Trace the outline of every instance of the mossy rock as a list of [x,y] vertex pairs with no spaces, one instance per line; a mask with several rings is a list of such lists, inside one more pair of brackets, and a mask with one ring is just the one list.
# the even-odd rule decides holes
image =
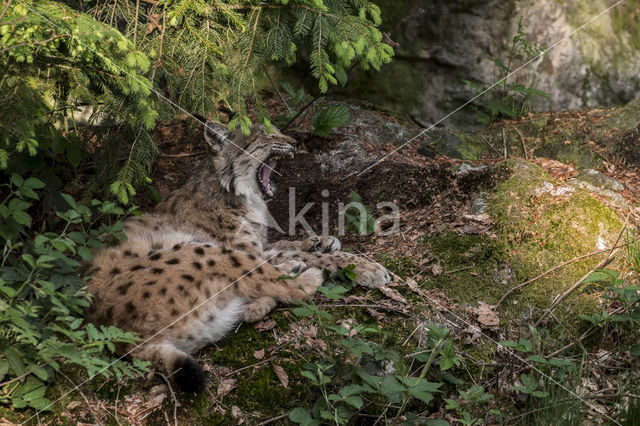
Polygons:
[[[497,234],[508,253],[516,281],[521,282],[539,275],[553,267],[582,255],[607,247],[611,247],[622,227],[622,223],[614,211],[585,191],[579,189],[559,196],[551,188],[558,184],[537,165],[521,160],[509,160],[500,166],[511,171],[511,177],[498,185],[494,194],[489,200],[489,212],[497,220]],[[571,264],[539,279],[524,287],[521,293],[511,297],[509,305],[513,306],[513,301],[517,299],[519,307],[530,306],[542,310],[549,306],[554,296],[564,291],[599,262],[601,257],[593,256]],[[572,305],[573,315],[596,309],[596,301],[586,292],[576,292],[567,305]]]
[[[606,247],[611,247],[623,226],[616,213],[586,191],[559,184],[538,165],[521,159],[510,159],[499,164],[497,176],[507,176],[503,181],[498,182],[492,194],[487,198],[488,212],[496,222],[495,235],[467,235],[454,232],[438,236],[427,241],[432,251],[440,260],[445,273],[431,278],[422,283],[426,287],[443,289],[451,298],[476,307],[478,300],[495,305],[507,291],[516,285],[537,276],[562,263]],[[606,253],[574,262],[527,285],[507,298],[500,307],[502,318],[506,321],[533,312],[541,312],[550,306],[555,296],[562,293],[598,263]],[[578,314],[590,314],[598,310],[598,302],[587,287],[573,293],[556,312],[557,318],[566,319],[569,327],[579,327]]]

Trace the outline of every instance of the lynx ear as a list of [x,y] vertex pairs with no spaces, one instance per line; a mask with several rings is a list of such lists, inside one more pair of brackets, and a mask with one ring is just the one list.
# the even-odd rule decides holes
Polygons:
[[223,149],[225,145],[231,141],[232,137],[228,132],[226,126],[220,123],[211,120],[207,120],[204,126],[204,136],[206,141],[209,145],[213,152],[216,153]]

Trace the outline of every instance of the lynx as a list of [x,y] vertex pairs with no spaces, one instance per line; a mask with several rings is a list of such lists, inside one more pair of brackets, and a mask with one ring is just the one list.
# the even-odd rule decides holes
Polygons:
[[286,303],[311,298],[322,283],[324,269],[333,273],[350,264],[354,264],[358,284],[368,287],[387,285],[391,278],[383,266],[355,255],[340,251],[341,245],[337,238],[326,236],[312,236],[302,241],[280,241],[270,244],[266,241],[269,216],[266,202],[274,195],[271,174],[279,157],[293,157],[296,150],[295,140],[274,129],[270,135],[263,125],[254,125],[249,137],[237,131],[230,135],[222,124],[207,121],[204,136],[212,152],[194,171],[187,183],[170,194],[150,214],[126,219],[124,230],[128,238],[126,242],[97,252],[87,271],[89,292],[93,295],[93,303],[86,313],[87,319],[98,324],[113,324],[127,331],[136,332],[143,340],[139,346],[121,347],[118,351],[151,362],[154,368],[167,374],[181,391],[198,392],[206,387],[206,377],[202,368],[191,355],[208,344],[220,340],[241,321],[252,322],[262,319],[280,302]]

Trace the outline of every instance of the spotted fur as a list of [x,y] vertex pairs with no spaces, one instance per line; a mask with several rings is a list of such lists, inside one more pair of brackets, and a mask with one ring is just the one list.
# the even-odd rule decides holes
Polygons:
[[300,242],[282,241],[269,245],[266,240],[269,217],[265,198],[271,191],[270,182],[265,186],[264,163],[272,164],[274,156],[292,155],[295,150],[294,140],[276,131],[270,135],[262,126],[254,126],[250,137],[226,133],[223,126],[208,121],[204,137],[214,152],[194,172],[193,177],[182,187],[173,192],[150,214],[126,219],[124,230],[129,239],[119,245],[98,251],[88,269],[92,273],[87,286],[95,301],[86,314],[88,320],[100,324],[113,324],[125,330],[136,332],[143,340],[142,345],[119,348],[120,352],[131,352],[132,356],[151,361],[154,366],[169,375],[180,388],[187,391],[202,391],[206,385],[204,372],[191,354],[208,344],[219,340],[242,320],[256,321],[264,317],[279,302],[287,303],[308,298],[315,293],[323,278],[322,268],[335,273],[337,269],[354,263],[359,284],[374,287],[389,283],[389,275],[383,267],[351,254],[340,252],[340,242],[332,237],[312,237]]

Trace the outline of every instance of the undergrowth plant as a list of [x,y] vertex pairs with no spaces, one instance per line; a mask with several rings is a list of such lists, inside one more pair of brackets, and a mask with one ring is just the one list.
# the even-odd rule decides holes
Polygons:
[[134,343],[138,340],[132,333],[124,332],[115,327],[97,327],[84,321],[82,311],[90,305],[90,298],[85,289],[84,282],[76,273],[76,268],[91,258],[91,249],[103,246],[108,240],[117,241],[123,238],[123,224],[117,219],[130,211],[126,211],[112,202],[93,201],[87,204],[78,204],[70,195],[60,192],[58,198],[48,211],[41,211],[42,196],[48,192],[45,183],[36,177],[25,178],[14,173],[6,184],[0,184],[0,192],[3,197],[0,207],[0,241],[3,245],[0,261],[0,372],[0,403],[10,403],[15,408],[31,407],[40,410],[49,409],[51,402],[45,395],[47,385],[64,365],[77,365],[86,371],[89,377],[96,375],[111,376],[134,375],[146,370],[146,363],[139,362],[110,361],[117,343]]
[[[312,134],[323,137],[329,136],[334,129],[343,125],[350,119],[350,111],[348,107],[343,105],[329,105],[312,112],[311,114]],[[284,114],[274,117],[274,121],[280,126],[285,126],[291,124],[306,112],[312,104],[322,102],[323,97],[318,97],[311,100],[312,101],[305,102],[307,96],[305,90],[302,88],[295,90],[291,84],[285,82],[281,85],[284,91],[288,96],[286,103],[288,109]],[[341,82],[343,85],[347,81]]]
[[[529,36],[523,29],[522,17],[519,22],[517,31],[512,41],[506,60],[501,59],[486,52],[483,56],[494,64],[498,84],[490,88],[479,105],[472,105],[478,115],[477,122],[487,125],[500,118],[516,119],[531,112],[531,100],[537,97],[549,98],[549,94],[536,88],[537,80],[523,84],[518,83],[514,76],[510,82],[509,77],[513,70],[514,65],[519,61],[523,63],[546,52],[547,48],[546,44],[539,44],[529,40]],[[478,93],[486,92],[487,88],[477,83],[465,79],[464,83]]]
[[[443,383],[441,374],[460,364],[447,329],[427,324],[429,337],[424,348],[408,357],[403,357],[399,353],[373,341],[372,337],[384,332],[376,326],[369,326],[350,321],[336,324],[336,319],[328,312],[313,304],[303,303],[292,312],[299,317],[312,317],[318,325],[319,331],[329,338],[331,334],[338,339],[335,346],[327,348],[324,360],[304,364],[301,374],[315,390],[317,398],[312,407],[296,407],[289,414],[289,419],[297,424],[307,425],[356,423],[375,413],[383,423],[396,422],[401,418],[417,422],[409,424],[448,425],[444,419],[422,419],[414,409],[418,407],[425,408],[440,394]],[[339,299],[355,285],[354,266],[350,265],[339,273],[336,279],[327,281],[319,290],[327,299]],[[326,338],[327,343],[337,339]],[[439,381],[430,381],[435,376]],[[416,369],[414,363],[421,367]]]

